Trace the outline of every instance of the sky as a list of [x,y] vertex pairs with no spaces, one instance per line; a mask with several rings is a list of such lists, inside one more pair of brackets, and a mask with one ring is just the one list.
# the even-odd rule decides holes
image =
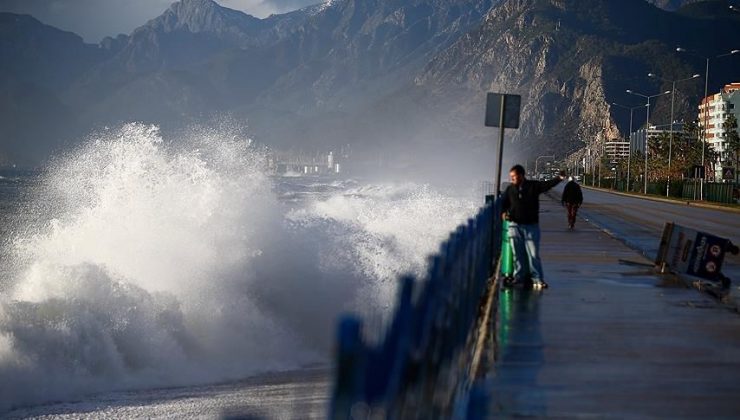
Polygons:
[[[83,37],[86,42],[97,43],[106,36],[115,36],[122,33],[128,34],[151,19],[157,17],[176,0],[0,0],[0,11],[29,14],[43,22],[61,29],[74,32]],[[262,18],[274,13],[283,13],[321,2],[321,0],[216,0],[221,6],[243,11],[254,16]]]

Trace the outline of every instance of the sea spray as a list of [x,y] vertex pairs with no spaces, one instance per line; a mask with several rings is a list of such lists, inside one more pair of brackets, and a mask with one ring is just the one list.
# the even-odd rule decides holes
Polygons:
[[474,203],[418,184],[369,185],[350,180],[338,181],[273,180],[265,173],[266,153],[251,143],[240,128],[222,124],[215,128],[195,127],[166,141],[155,126],[129,124],[92,135],[81,148],[56,159],[31,193],[35,197],[9,240],[12,266],[2,272],[0,304],[0,409],[115,389],[159,387],[238,379],[260,371],[291,369],[314,361],[328,363],[338,313],[390,310],[398,273],[424,273],[427,255],[437,251],[440,240],[475,211]]
[[[440,244],[456,226],[466,220],[476,209],[474,202],[467,197],[455,197],[435,191],[431,186],[412,183],[391,184],[387,183],[353,187],[325,199],[313,201],[307,208],[293,211],[288,216],[289,220],[302,226],[321,225],[332,231],[332,240],[322,245],[326,248],[321,252],[323,267],[343,268],[355,272],[358,276],[374,280],[365,283],[360,295],[361,300],[373,302],[365,308],[389,307],[393,303],[397,285],[396,281],[401,274],[424,275],[427,267],[427,257],[438,250]],[[359,302],[357,307],[363,309]]]
[[96,134],[80,149],[57,160],[49,169],[39,190],[36,223],[22,228],[13,240],[11,279],[10,296],[3,296],[0,313],[0,407],[64,397],[79,392],[134,386],[158,386],[242,377],[254,371],[294,367],[314,358],[300,347],[285,327],[264,316],[250,296],[255,276],[253,263],[282,222],[263,167],[265,157],[244,138],[227,130],[195,129],[187,136],[165,143],[156,127],[130,123],[119,129]]

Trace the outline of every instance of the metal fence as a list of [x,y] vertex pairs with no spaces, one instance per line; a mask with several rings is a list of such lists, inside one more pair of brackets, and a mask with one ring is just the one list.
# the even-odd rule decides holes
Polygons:
[[[692,200],[700,200],[702,188],[704,192],[704,200],[711,202],[715,202],[729,204],[740,204],[740,185],[730,182],[705,182],[702,187],[698,179],[672,180],[669,192],[671,197]],[[667,180],[648,182],[647,187],[647,193],[652,195],[665,196]],[[620,191],[626,191],[626,180],[621,180],[605,179],[600,187],[613,189]],[[633,180],[630,184],[632,192],[642,193],[644,189],[644,183]],[[587,174],[583,185],[591,186],[591,181]],[[594,185],[599,186],[598,178]]]
[[[733,183],[726,183],[708,182],[703,185],[704,197],[708,201],[729,204],[738,202],[738,190],[739,186]],[[698,183],[687,181],[684,186],[683,191],[683,198],[691,199],[691,198],[699,196],[701,189]]]
[[363,320],[354,316],[345,316],[339,321],[336,372],[329,417],[333,419],[402,418],[482,418],[485,405],[485,397],[481,387],[475,383],[477,358],[474,349],[487,328],[476,328],[477,321],[486,317],[480,315],[484,296],[491,296],[493,265],[501,244],[501,223],[496,223],[500,201],[488,196],[486,204],[476,216],[457,228],[441,246],[440,251],[431,257],[428,272],[424,278],[402,277],[394,314],[378,344],[369,344],[363,334]]

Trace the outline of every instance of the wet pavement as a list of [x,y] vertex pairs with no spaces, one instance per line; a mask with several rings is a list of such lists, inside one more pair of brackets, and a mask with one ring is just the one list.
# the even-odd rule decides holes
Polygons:
[[655,274],[649,259],[580,218],[574,231],[567,231],[565,211],[559,204],[543,196],[541,219],[543,265],[550,288],[543,291],[502,290],[499,303],[498,359],[489,375],[489,415],[494,418],[526,416],[560,418],[737,418],[740,412],[740,315],[728,310],[715,300],[669,277]]
[[[585,187],[584,192],[585,203],[580,212],[584,219],[597,226],[653,261],[658,251],[660,237],[666,222],[672,222],[676,224],[730,239],[736,243],[740,243],[740,208],[721,207],[704,202],[690,202],[690,206],[684,203],[655,197],[644,197],[622,194],[607,190]],[[727,254],[722,269],[724,275],[735,280],[729,289],[723,290],[717,287],[716,283],[703,281],[685,274],[682,279],[686,284],[701,288],[719,295],[728,307],[740,312],[740,255]],[[559,192],[555,189],[548,194],[559,197]]]

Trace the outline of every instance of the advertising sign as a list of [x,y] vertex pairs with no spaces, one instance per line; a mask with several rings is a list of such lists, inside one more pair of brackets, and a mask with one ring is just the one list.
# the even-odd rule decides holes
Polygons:
[[656,261],[658,265],[666,264],[673,273],[686,274],[709,280],[717,280],[721,278],[720,274],[725,255],[730,244],[730,240],[706,233],[698,231],[671,223],[666,223],[660,245]]

